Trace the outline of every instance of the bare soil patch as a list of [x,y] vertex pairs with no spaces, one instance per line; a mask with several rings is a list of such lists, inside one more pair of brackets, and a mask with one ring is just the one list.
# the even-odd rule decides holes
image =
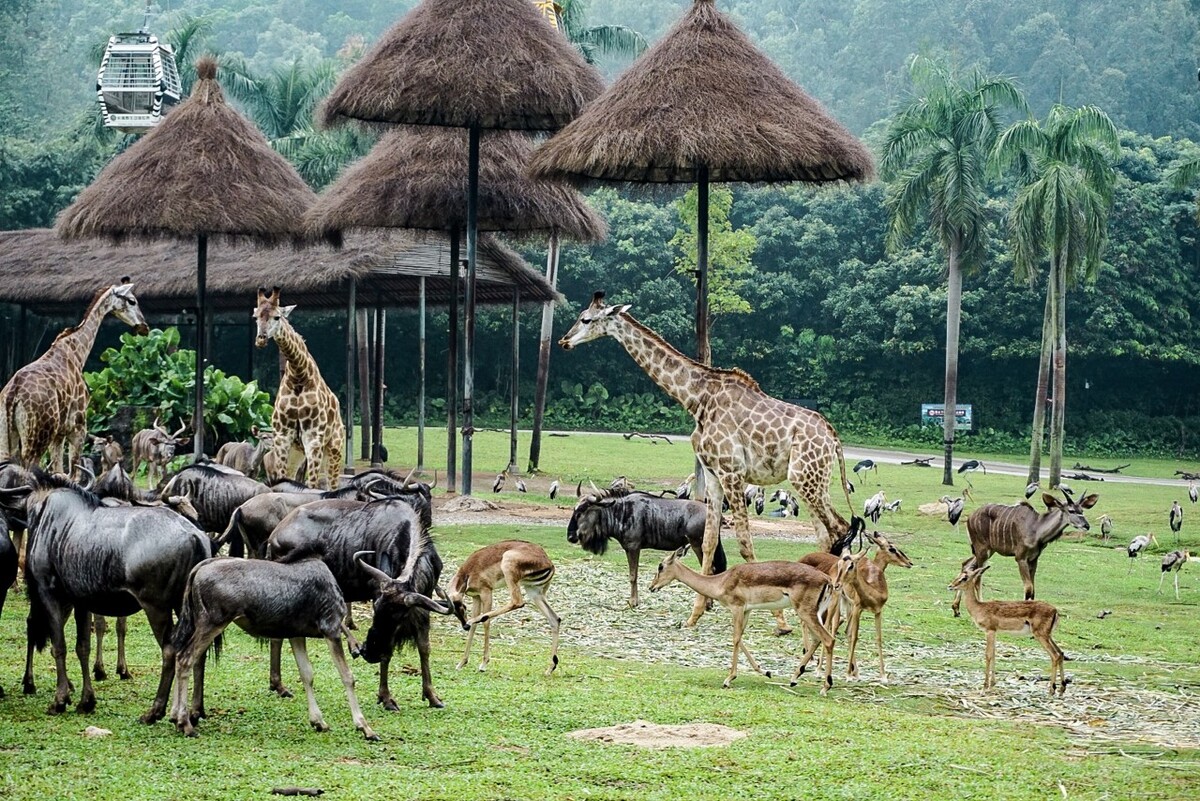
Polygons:
[[586,729],[569,732],[568,736],[579,740],[632,745],[644,748],[692,748],[725,746],[748,735],[744,732],[717,724],[707,723],[695,723],[680,725],[663,725],[640,720],[609,727]]

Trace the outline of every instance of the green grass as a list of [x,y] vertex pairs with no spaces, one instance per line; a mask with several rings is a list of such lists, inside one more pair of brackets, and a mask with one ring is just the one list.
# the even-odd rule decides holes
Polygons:
[[[894,683],[878,685],[871,637],[860,644],[861,682],[843,682],[844,647],[840,642],[833,690],[823,699],[807,673],[794,692],[744,669],[732,690],[721,690],[724,668],[685,668],[674,651],[642,663],[567,644],[556,676],[542,677],[549,642],[541,619],[522,611],[496,623],[491,669],[455,671],[464,635],[445,620],[434,621],[434,681],[448,708],[430,711],[420,699],[417,678],[393,673],[392,686],[402,711],[387,714],[373,703],[376,669],[356,661],[359,696],[382,743],[365,743],[354,729],[325,647],[311,642],[320,702],[332,732],[310,731],[302,698],[282,700],[267,694],[267,650],[233,630],[220,663],[209,670],[207,718],[196,741],[181,738],[166,721],[147,728],[136,721],[154,694],[157,654],[143,616],[131,623],[133,681],[97,683],[98,709],[93,715],[45,715],[53,685],[53,664],[46,654],[37,656],[38,695],[21,696],[25,595],[11,596],[0,626],[0,682],[10,694],[0,701],[0,798],[245,799],[282,785],[321,786],[331,798],[445,799],[796,798],[1061,798],[1060,783],[1071,799],[1186,799],[1200,795],[1200,752],[1071,736],[1059,727],[964,716],[954,691],[938,696],[939,670],[966,677],[965,695],[977,704],[1006,699],[1005,677],[1045,675],[1049,661],[1031,641],[1007,639],[998,661],[1001,689],[987,697],[974,687],[982,681],[982,635],[967,620],[951,617],[946,587],[966,553],[965,525],[957,537],[944,520],[919,514],[915,507],[943,495],[937,471],[884,466],[878,479],[890,498],[904,497],[904,511],[881,522],[917,565],[911,570],[891,569],[885,636]],[[1200,598],[1200,571],[1190,564],[1181,577],[1182,600],[1156,595],[1158,550],[1129,567],[1127,556],[1092,537],[1073,537],[1049,546],[1038,574],[1039,597],[1057,605],[1063,616],[1057,639],[1075,660],[1067,665],[1073,684],[1053,708],[1067,720],[1091,716],[1083,701],[1136,688],[1186,700],[1200,689],[1200,654],[1195,625]],[[559,527],[441,526],[434,531],[439,550],[452,566],[480,545],[513,536],[540,542],[561,568],[548,597],[564,616],[564,632],[620,624],[643,644],[679,637],[716,666],[729,658],[728,615],[718,608],[687,633],[665,628],[690,603],[684,587],[669,587],[634,610],[624,608],[624,556],[618,549],[594,558],[569,545]],[[687,447],[575,435],[547,440],[545,462],[550,474],[607,481],[616,472],[644,482],[670,483],[690,470]],[[729,748],[657,751],[575,742],[566,732],[641,719],[664,723],[715,721],[749,733]],[[1119,541],[1154,526],[1163,545],[1172,488],[1094,484],[1101,498],[1091,517],[1107,512],[1116,520]],[[790,673],[799,638],[773,638],[768,615],[755,618],[747,640],[762,662]],[[1012,559],[996,558],[985,588],[988,597],[1020,597],[1021,585]],[[979,502],[1020,497],[1020,478],[973,476]],[[476,464],[504,466],[507,438],[485,432],[476,439]],[[756,541],[759,558],[796,558],[811,547],[762,537]],[[612,598],[582,603],[583,589],[567,580],[580,574],[609,582]],[[1200,515],[1188,504],[1184,541],[1200,546]],[[113,737],[91,740],[80,734],[90,724],[113,730]],[[868,476],[853,497],[857,505],[877,488]],[[928,678],[907,685],[902,678],[919,663]],[[658,556],[643,559],[643,588]],[[285,660],[285,677],[299,691],[295,669]],[[68,669],[78,685],[78,662],[69,653]],[[394,664],[416,662],[407,651]]]

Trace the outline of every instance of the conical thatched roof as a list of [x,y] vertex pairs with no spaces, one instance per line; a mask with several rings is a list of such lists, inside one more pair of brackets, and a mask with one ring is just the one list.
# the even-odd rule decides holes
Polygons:
[[[306,218],[309,231],[318,236],[335,235],[344,230],[375,228],[463,229],[466,224],[467,190],[467,134],[465,130],[403,127],[385,134],[368,155],[349,168],[318,199]],[[557,231],[566,238],[589,242],[605,238],[606,225],[577,192],[560,184],[530,179],[526,173],[532,142],[522,133],[495,130],[481,136],[480,151],[478,226],[480,230],[519,231]]]
[[541,18],[530,0],[425,0],[392,27],[358,64],[346,72],[322,105],[317,118],[324,124],[335,124],[346,119],[386,123],[531,130],[557,130],[575,117],[602,89],[601,77],[564,38]]
[[[425,277],[428,302],[441,303],[449,299],[450,250],[444,237],[424,236],[402,231],[373,232],[348,237],[340,251],[324,247],[263,249],[247,244],[232,244],[208,254],[208,302],[213,309],[249,309],[259,286],[283,286],[289,300],[306,309],[345,307],[351,278],[357,283],[360,304],[369,305],[379,301],[388,306],[408,306],[417,303],[420,277]],[[85,240],[64,240],[47,228],[0,232],[0,301],[20,304],[45,313],[76,313],[85,307],[99,287],[117,283],[124,276],[131,276],[140,305],[149,313],[174,313],[195,308],[195,246],[170,240],[139,244],[107,245]],[[562,302],[562,297],[548,285],[544,277],[512,250],[489,235],[479,237],[478,302],[511,305],[514,286],[524,300]]]
[[751,43],[748,37],[716,9],[712,0],[697,0],[685,16],[573,122],[535,151],[531,163],[534,176],[575,181],[694,182],[697,166],[707,165],[711,182],[866,180],[874,174],[870,152]]
[[194,239],[199,233],[219,237],[247,237],[265,244],[298,237],[301,218],[316,196],[287,161],[273,151],[262,133],[226,103],[216,77],[216,61],[206,57],[197,64],[198,79],[190,97],[121,155],[114,159],[59,217],[55,229],[65,237],[150,238],[174,237]]

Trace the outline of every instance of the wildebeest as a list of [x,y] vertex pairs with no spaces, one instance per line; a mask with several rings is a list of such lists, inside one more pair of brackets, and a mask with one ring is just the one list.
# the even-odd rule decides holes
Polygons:
[[[290,562],[316,555],[330,568],[347,602],[376,600],[373,621],[362,656],[369,662],[380,662],[379,702],[388,710],[399,709],[388,688],[388,669],[394,647],[410,641],[416,644],[421,666],[423,696],[433,708],[444,706],[432,684],[429,665],[429,610],[442,612],[441,605],[423,603],[434,594],[443,564],[416,511],[406,502],[391,499],[369,502],[342,500],[323,500],[297,508],[278,525],[268,541],[267,557],[275,561]],[[354,554],[365,551],[375,552],[375,567],[398,582],[383,594],[376,575],[361,568]],[[275,648],[270,688],[284,695]]]
[[[238,506],[253,497],[271,491],[266,485],[238,473],[225,472],[221,467],[203,464],[193,464],[184,468],[169,480],[159,495],[164,499],[173,495],[185,495],[190,497],[199,515],[198,524],[206,532],[214,533],[226,531],[231,517]],[[235,537],[230,542],[230,555],[241,556],[243,552],[241,539]]]
[[186,440],[179,438],[186,429],[186,424],[172,434],[162,427],[156,418],[151,428],[141,430],[134,434],[131,444],[132,458],[132,472],[135,476],[144,461],[147,465],[147,477],[150,488],[157,486],[168,463],[174,458],[176,448],[185,444]]
[[254,496],[237,507],[230,517],[228,525],[221,537],[224,542],[239,539],[244,543],[246,556],[264,558],[268,538],[278,524],[295,509],[321,500],[340,499],[363,500],[360,496],[361,491],[357,487],[349,486],[334,491],[292,492],[281,492],[273,491]]
[[[578,543],[586,551],[599,555],[606,553],[609,539],[616,540],[626,552],[630,582],[629,606],[635,607],[639,604],[638,587],[638,572],[640,552],[644,549],[674,551],[688,544],[694,553],[702,555],[706,510],[704,502],[663,498],[643,492],[626,492],[619,490],[602,490],[585,495],[577,502],[567,529],[567,542]],[[714,552],[713,574],[724,572],[728,564],[722,545],[719,541]]]
[[216,462],[233,468],[250,477],[257,477],[262,471],[264,455],[272,449],[275,435],[269,430],[253,427],[251,432],[258,440],[257,444],[253,445],[247,442],[233,442],[225,443],[218,451],[215,458]]
[[[972,512],[967,523],[975,567],[982,568],[992,553],[1015,557],[1025,588],[1025,601],[1034,599],[1034,584],[1038,560],[1045,547],[1059,538],[1070,526],[1087,531],[1090,527],[1083,510],[1092,508],[1098,500],[1098,494],[1087,495],[1077,502],[1066,496],[1063,501],[1048,493],[1043,493],[1042,499],[1048,511],[1040,513],[1026,501],[1015,505],[985,504]],[[955,616],[959,615],[961,592],[956,594],[951,606]]]
[[[8,535],[6,521],[4,527],[0,528],[0,619],[2,619],[4,605],[8,591],[15,581],[17,575],[18,561],[16,549]],[[4,698],[4,690],[0,684],[0,698]],[[0,522],[5,516],[0,512]]]
[[163,716],[174,669],[174,651],[170,644],[174,613],[179,611],[188,574],[197,563],[211,556],[212,542],[191,523],[167,507],[105,506],[98,497],[63,478],[34,471],[34,485],[0,491],[28,496],[30,540],[25,572],[30,605],[27,629],[28,644],[24,689],[27,694],[35,692],[32,670],[33,652],[51,642],[57,670],[57,689],[47,711],[52,715],[64,711],[70,699],[71,688],[67,676],[64,625],[73,608],[76,616],[76,650],[83,672],[78,711],[93,711],[96,699],[87,667],[90,654],[89,613],[119,617],[145,611],[163,656],[158,690],[150,710],[140,719],[149,724]]
[[[170,716],[182,733],[195,737],[194,723],[204,715],[204,670],[205,650],[216,641],[219,655],[219,635],[233,622],[256,638],[289,639],[306,692],[310,724],[318,731],[329,730],[316,703],[312,683],[313,671],[306,652],[306,637],[325,638],[346,691],[354,723],[369,741],[379,739],[363,716],[354,689],[354,681],[342,650],[341,639],[343,632],[350,636],[344,624],[347,608],[332,573],[320,558],[306,558],[289,564],[217,557],[198,564],[188,580],[182,611],[174,637],[176,684]],[[190,711],[187,707],[188,672],[196,667],[196,682]]]

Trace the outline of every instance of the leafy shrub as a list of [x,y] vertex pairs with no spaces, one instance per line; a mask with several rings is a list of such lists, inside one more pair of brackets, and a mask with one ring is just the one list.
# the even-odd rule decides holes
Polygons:
[[[153,329],[145,336],[129,333],[121,335],[121,349],[108,348],[99,357],[106,366],[97,372],[85,373],[84,378],[91,394],[88,412],[89,429],[94,433],[105,432],[122,406],[153,408],[165,426],[170,426],[174,420],[185,421],[192,419],[196,356],[194,351],[179,348],[180,337],[178,329],[172,327],[165,330]],[[209,365],[205,370],[205,406],[204,421],[207,438],[214,442],[246,438],[253,427],[268,427],[273,409],[269,394],[258,389],[256,382],[246,382]]]

